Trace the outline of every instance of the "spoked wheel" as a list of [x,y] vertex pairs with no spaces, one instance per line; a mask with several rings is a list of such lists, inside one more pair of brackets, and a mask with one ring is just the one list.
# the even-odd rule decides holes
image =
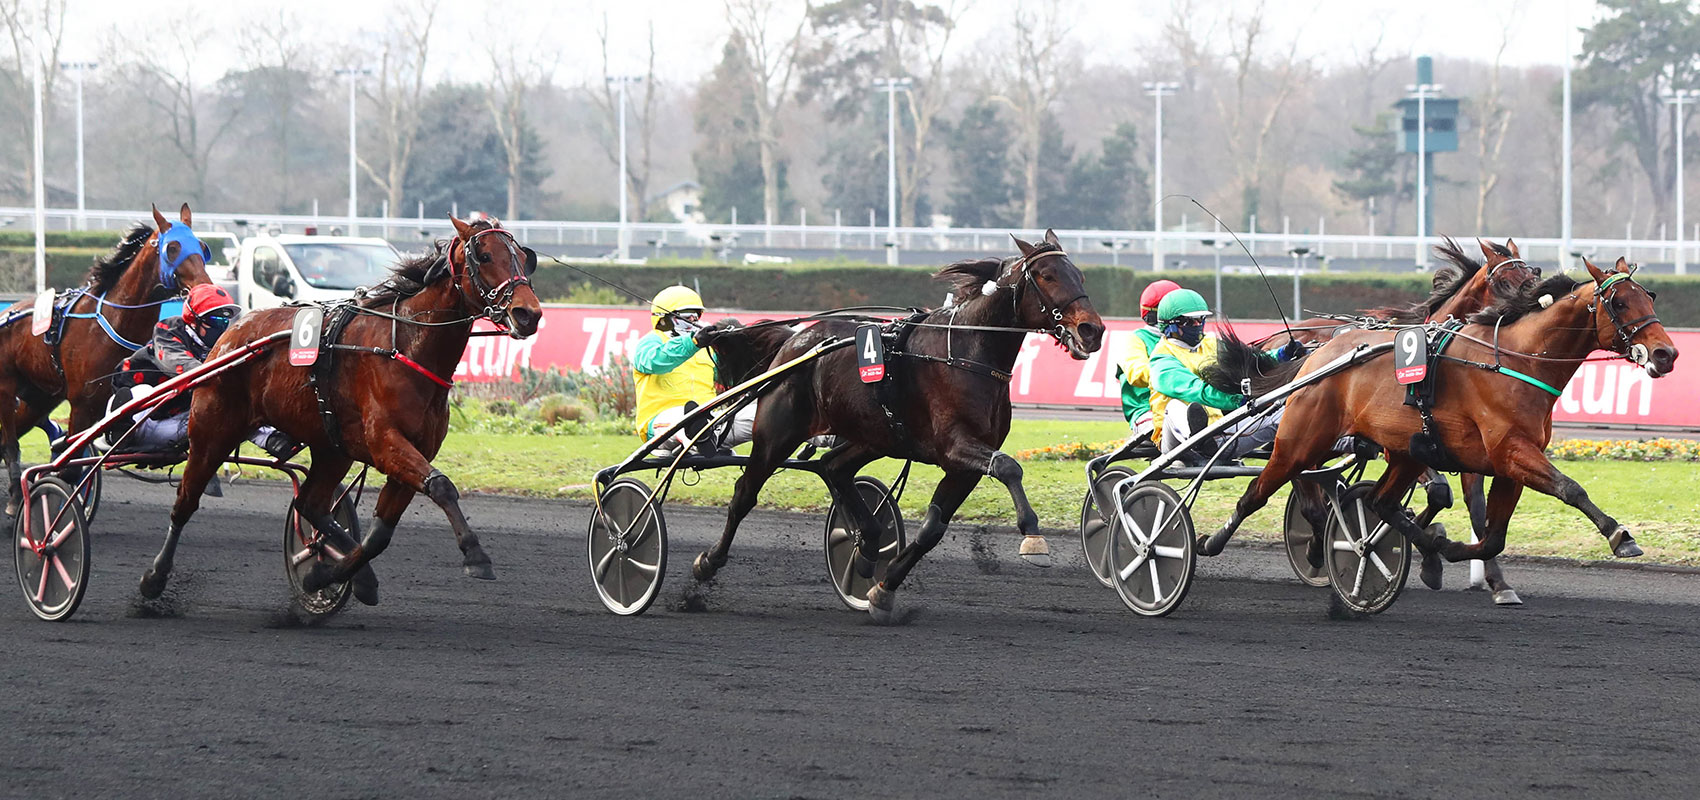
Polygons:
[[830,578],[841,601],[849,608],[860,611],[868,611],[867,592],[884,577],[888,565],[907,543],[901,514],[888,488],[879,479],[869,476],[857,476],[854,485],[882,530],[876,551],[874,576],[864,579],[855,568],[856,541],[851,513],[835,501],[830,508],[825,529],[825,556]]
[[1123,466],[1114,466],[1105,470],[1092,482],[1083,500],[1080,523],[1081,542],[1089,568],[1099,582],[1108,587],[1113,586],[1112,575],[1109,564],[1111,516],[1109,509],[1113,507],[1112,491],[1117,484],[1136,473]]
[[34,482],[14,523],[14,562],[19,585],[33,613],[43,620],[56,621],[68,619],[76,610],[85,593],[89,572],[90,548],[87,523],[71,486],[58,478],[49,476]]
[[659,504],[649,502],[653,492],[645,484],[633,478],[623,477],[614,481],[599,497],[599,507],[592,516],[587,537],[588,554],[592,580],[604,605],[618,615],[637,615],[647,610],[658,595],[666,570],[667,545],[665,523]]
[[1361,481],[1342,492],[1331,512],[1326,532],[1327,549],[1325,565],[1335,593],[1346,606],[1361,613],[1379,613],[1392,605],[1402,591],[1410,570],[1411,548],[1404,536],[1383,521],[1369,505],[1368,498],[1375,485],[1374,481]]
[[1195,566],[1195,535],[1190,513],[1174,490],[1159,482],[1147,481],[1136,485],[1124,493],[1119,514],[1111,522],[1109,563],[1113,585],[1123,602],[1135,613],[1146,616],[1165,616],[1179,606],[1189,590]]
[[[321,535],[312,525],[298,514],[292,501],[287,512],[283,535],[284,566],[296,607],[310,616],[321,617],[335,613],[345,605],[351,593],[350,582],[329,585],[315,592],[305,592],[302,585],[304,579],[320,561],[335,563],[347,555]],[[358,542],[360,537],[359,520],[352,498],[339,486],[338,499],[333,510],[333,519]]]
[[[1308,559],[1309,548],[1316,534],[1302,512],[1302,502],[1297,482],[1289,486],[1289,494],[1286,504],[1284,522],[1284,548],[1292,568],[1300,581],[1312,587],[1324,587],[1330,584],[1326,566],[1313,566]],[[1337,492],[1341,487],[1336,484],[1324,490]]]

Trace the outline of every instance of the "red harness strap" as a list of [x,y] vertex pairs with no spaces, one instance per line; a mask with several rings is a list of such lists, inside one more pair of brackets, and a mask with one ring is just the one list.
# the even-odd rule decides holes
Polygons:
[[454,381],[444,379],[409,357],[405,354],[398,351],[392,351],[392,358],[411,368],[445,389],[452,388]]

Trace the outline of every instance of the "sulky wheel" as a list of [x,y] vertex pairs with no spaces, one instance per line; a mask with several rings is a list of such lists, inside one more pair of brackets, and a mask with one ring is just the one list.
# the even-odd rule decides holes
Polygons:
[[587,544],[592,581],[604,605],[616,614],[635,615],[643,613],[657,597],[665,574],[667,550],[665,521],[658,503],[651,502],[652,492],[645,484],[633,478],[623,477],[614,481],[599,497],[589,525]]
[[70,485],[55,477],[43,477],[32,484],[21,513],[15,518],[13,555],[19,584],[33,613],[43,620],[56,621],[67,619],[75,612],[85,592],[89,573],[90,546],[87,523]]
[[1107,509],[1113,507],[1113,499],[1110,493],[1119,482],[1135,475],[1128,467],[1115,466],[1107,469],[1094,479],[1084,497],[1081,511],[1080,530],[1082,546],[1089,568],[1099,582],[1108,587],[1113,586],[1109,565],[1110,529],[1110,515]]
[[855,568],[856,541],[850,512],[835,501],[829,509],[825,530],[825,556],[830,579],[841,601],[852,610],[868,611],[867,594],[874,584],[883,579],[887,566],[906,544],[902,516],[888,488],[879,479],[869,476],[858,476],[853,483],[882,530],[876,553],[874,575],[870,578],[862,578]]
[[1378,613],[1391,606],[1402,590],[1410,570],[1411,550],[1406,538],[1383,521],[1369,505],[1368,498],[1375,486],[1374,481],[1360,481],[1339,494],[1326,530],[1327,551],[1325,565],[1335,593],[1346,606],[1361,613]]
[[[1315,534],[1310,524],[1301,511],[1302,500],[1299,485],[1297,481],[1289,486],[1289,495],[1286,503],[1284,521],[1284,550],[1296,575],[1301,582],[1313,587],[1324,587],[1331,584],[1325,566],[1312,566],[1309,560],[1309,549]],[[1341,487],[1336,483],[1327,490],[1337,492]]]
[[1137,614],[1148,616],[1165,616],[1179,606],[1187,594],[1194,571],[1194,531],[1190,514],[1175,491],[1160,482],[1148,481],[1137,484],[1123,494],[1120,510],[1111,524],[1109,558],[1114,587],[1126,605]]
[[[333,584],[311,593],[303,592],[302,581],[318,561],[336,562],[348,554],[320,535],[312,525],[299,516],[292,501],[287,512],[283,535],[284,566],[296,608],[312,617],[322,617],[335,613],[346,603],[351,593],[350,582]],[[332,518],[357,541],[360,535],[357,511],[345,488],[339,487]]]

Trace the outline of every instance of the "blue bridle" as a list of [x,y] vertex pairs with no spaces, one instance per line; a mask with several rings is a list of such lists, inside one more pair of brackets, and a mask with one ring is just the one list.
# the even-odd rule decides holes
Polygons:
[[[171,224],[164,233],[160,234],[158,241],[159,265],[159,276],[161,284],[169,290],[177,291],[176,270],[193,252],[199,252],[205,261],[211,261],[210,248],[195,235],[188,224],[178,222]],[[168,246],[172,242],[180,245],[176,258],[168,260]]]

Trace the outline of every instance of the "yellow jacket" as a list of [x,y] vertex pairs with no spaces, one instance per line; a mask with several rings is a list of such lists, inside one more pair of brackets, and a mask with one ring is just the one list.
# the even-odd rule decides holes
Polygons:
[[651,437],[650,423],[660,411],[681,406],[690,401],[705,403],[715,397],[715,364],[709,350],[697,347],[691,337],[654,331],[640,340],[632,361],[637,403],[636,410],[636,433],[641,437]]
[[1210,422],[1220,419],[1224,409],[1238,407],[1240,397],[1226,395],[1206,385],[1196,376],[1200,370],[1216,361],[1218,350],[1218,339],[1213,334],[1205,333],[1197,347],[1190,349],[1175,339],[1165,337],[1152,349],[1150,359],[1151,407],[1155,425],[1154,439],[1160,442],[1166,407],[1172,399],[1202,403],[1206,408]]

